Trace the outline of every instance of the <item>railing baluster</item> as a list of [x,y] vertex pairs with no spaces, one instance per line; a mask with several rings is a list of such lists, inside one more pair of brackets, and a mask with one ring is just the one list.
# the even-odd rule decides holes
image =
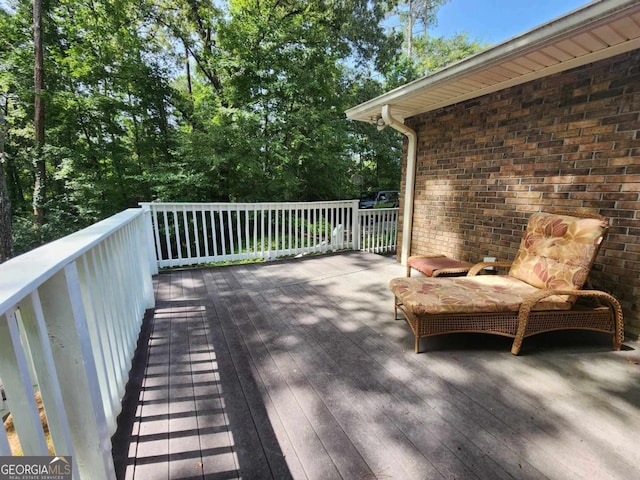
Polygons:
[[160,230],[159,213],[152,203],[150,206],[150,215],[154,237],[156,251],[156,255],[159,262],[163,260],[162,253],[162,247],[160,237]]
[[125,238],[126,234],[126,227],[113,234],[113,249],[110,255],[116,256],[119,282],[117,293],[119,298],[118,300],[121,305],[122,315],[118,318],[126,335],[126,351],[132,351],[136,345],[137,331],[134,324],[130,322],[124,322],[121,320],[129,317],[129,312],[135,312],[135,308],[133,302],[132,297],[134,293],[134,285],[130,284],[133,275],[129,270],[133,263],[130,253],[126,246]]
[[11,456],[12,454],[7,434],[5,428],[0,428],[0,456]]
[[317,208],[312,208],[313,224],[312,222],[313,227],[312,242],[313,252],[316,252],[318,248],[318,233]]
[[200,246],[201,236],[200,229],[198,229],[198,223],[197,212],[194,205],[191,209],[191,215],[193,227],[194,239],[197,260],[200,262],[202,261],[201,256]]
[[328,236],[329,234],[328,243],[330,246],[330,250],[335,251],[339,249],[339,238],[338,229],[339,231],[338,223],[339,225],[338,216],[338,211],[336,207],[329,208],[328,231]]
[[209,248],[208,231],[206,217],[206,211],[203,207],[200,211],[201,216],[202,234],[202,238],[204,249],[204,254],[205,262],[208,262],[210,257],[209,252]]
[[228,214],[228,210],[221,207],[218,212],[218,217],[220,229],[221,238],[222,256],[223,260],[227,254],[227,249],[226,234],[224,214],[226,211]]
[[308,216],[308,209],[305,207],[301,207],[301,222],[300,245],[300,251],[305,253],[308,249],[308,238],[309,236],[307,231],[309,227]]
[[234,257],[236,250],[236,245],[234,233],[233,214],[231,207],[227,208],[227,223],[229,242],[229,251],[230,259],[234,259]]
[[103,243],[95,249],[98,264],[97,268],[100,273],[100,277],[101,291],[106,303],[105,316],[103,320],[106,324],[108,333],[111,338],[111,343],[115,348],[113,349],[114,367],[115,376],[117,385],[123,383],[123,370],[125,367],[125,345],[123,340],[124,336],[117,320],[121,314],[119,310],[117,298],[114,289],[112,271],[113,265],[109,260],[109,253]]
[[104,386],[101,391],[103,405],[108,406],[105,413],[107,420],[111,420],[110,429],[115,430],[115,418],[120,407],[119,403],[118,388],[115,373],[113,367],[113,347],[104,330],[104,323],[97,313],[97,307],[99,292],[94,291],[95,283],[89,270],[86,258],[80,258],[78,264],[78,275],[82,286],[81,291],[84,303],[87,307],[85,312],[90,336],[92,340],[94,359],[99,383]]
[[235,210],[236,216],[235,237],[238,243],[237,250],[238,259],[242,259],[242,249],[243,245],[242,243],[241,220],[241,212],[237,204]]
[[[55,452],[60,455],[75,455],[67,412],[65,408],[59,383],[48,334],[39,296],[36,289],[20,306],[20,314],[33,358],[34,369],[37,373],[37,379],[42,401],[46,412],[47,423]],[[74,466],[77,470],[76,460],[73,459]]]
[[265,252],[267,256],[267,259],[270,259],[271,255],[272,243],[272,211],[271,207],[268,207],[268,217],[267,224],[268,232],[267,251]]
[[108,294],[105,276],[105,271],[101,257],[101,253],[99,249],[94,249],[87,254],[91,261],[91,270],[93,273],[93,284],[97,292],[101,293],[98,297],[99,301],[93,307],[99,307],[98,314],[102,339],[109,349],[111,360],[110,370],[113,377],[113,383],[118,384],[121,380],[120,367],[120,357],[118,353],[119,348],[113,326],[112,318],[114,317],[112,310],[113,306],[111,302],[107,297]]
[[[175,243],[176,259],[175,266],[182,266],[182,258],[181,233],[178,217],[177,206],[174,206],[172,210],[173,223],[175,232],[174,237]],[[173,266],[173,264],[169,266]]]
[[300,230],[299,210],[296,206],[295,210],[294,229],[295,235],[294,233],[295,239],[295,248],[294,253],[298,253],[299,238],[300,234],[299,230]]
[[292,253],[293,241],[292,233],[293,221],[293,211],[291,207],[289,207],[288,209],[287,207],[288,220],[287,225],[288,231],[287,246],[287,250],[286,254],[289,255],[293,254]]
[[0,317],[0,375],[7,392],[7,398],[12,414],[15,427],[20,434],[20,444],[25,455],[47,455],[47,447],[44,434],[40,420],[33,387],[35,379],[31,379],[28,364],[28,357],[20,340],[20,333],[15,309]]
[[250,213],[247,208],[244,215],[244,234],[246,249],[246,254],[247,258],[256,257],[251,254],[251,238],[249,225],[250,223]]
[[326,253],[328,250],[328,243],[329,239],[327,229],[328,223],[329,221],[326,207],[319,210],[319,219],[320,237],[319,241],[321,246],[321,252]]
[[214,259],[218,257],[218,239],[216,225],[216,212],[213,206],[210,208],[211,226],[212,242]]
[[374,253],[378,253],[379,249],[379,236],[380,224],[379,220],[380,216],[380,211],[375,211],[374,209],[373,232],[373,251]]
[[375,253],[379,253],[383,251],[384,246],[383,239],[383,229],[384,227],[383,222],[384,210],[377,211],[377,234],[376,236],[377,248]]
[[185,239],[185,243],[187,258],[188,259],[192,258],[191,251],[191,238],[189,226],[188,215],[188,211],[185,205],[182,209],[182,216],[184,229]]
[[165,262],[160,266],[173,266],[173,253],[171,245],[172,244],[171,239],[168,216],[169,212],[167,210],[163,210],[163,216],[165,231],[165,235],[166,249],[167,257]]
[[382,220],[381,237],[382,251],[384,254],[387,250],[388,240],[388,230],[387,225],[388,215],[388,211],[386,210],[382,212]]
[[260,210],[260,253],[263,257],[265,256],[264,241],[264,236],[265,224],[264,219],[265,215],[264,210],[264,205]]
[[286,255],[286,241],[287,243],[286,229],[287,209],[283,206],[281,210],[281,238],[280,255]]
[[99,478],[103,476],[115,476],[111,454],[110,435],[100,397],[100,390],[80,287],[78,274],[75,263],[70,263],[43,284],[39,290],[41,302],[49,333],[58,348],[52,349],[53,357],[57,371],[65,404],[68,408],[70,426],[81,476],[88,478]]
[[253,252],[254,258],[259,258],[258,241],[258,209],[254,207],[252,211],[253,215]]
[[279,254],[280,247],[279,242],[280,238],[279,215],[279,210],[277,206],[275,206],[274,211],[275,222],[274,229],[274,242],[273,257],[276,258]]

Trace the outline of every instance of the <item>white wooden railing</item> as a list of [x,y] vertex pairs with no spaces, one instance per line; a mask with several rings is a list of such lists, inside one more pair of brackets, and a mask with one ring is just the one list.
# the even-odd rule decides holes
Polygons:
[[163,268],[252,259],[270,260],[283,257],[347,250],[362,250],[379,254],[396,250],[398,208],[359,210],[357,200],[344,201],[269,203],[140,203],[147,214],[150,225],[150,241],[153,245],[158,267]]
[[[22,452],[26,455],[48,455],[48,449],[35,398],[36,392],[41,395],[55,455],[73,457],[74,478],[90,479],[115,478],[110,439],[116,429],[131,361],[145,311],[154,305],[152,276],[159,268],[243,259],[265,259],[351,249],[382,253],[396,249],[397,209],[358,210],[358,201],[335,202],[236,204],[178,204],[146,203],[139,209],[129,209],[83,230],[0,264],[0,379],[8,398],[2,412],[11,411]],[[0,428],[0,456],[13,455],[5,428]]]
[[[55,455],[73,457],[74,478],[92,479],[115,478],[110,438],[116,429],[116,418],[121,409],[121,401],[145,310],[154,306],[151,274],[156,265],[150,265],[147,249],[147,226],[142,209],[130,209],[76,233],[0,264],[0,374],[22,451],[26,455],[49,455],[34,395],[39,390],[43,402]],[[0,430],[0,455],[12,455],[6,431]]]
[[359,235],[359,239],[354,249],[379,254],[397,251],[397,229],[399,208],[385,208],[383,209],[368,209],[358,210]]

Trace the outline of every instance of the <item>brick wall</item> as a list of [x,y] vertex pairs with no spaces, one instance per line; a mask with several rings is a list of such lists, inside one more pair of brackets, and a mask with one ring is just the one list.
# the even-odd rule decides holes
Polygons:
[[612,226],[590,277],[595,287],[613,293],[623,303],[627,336],[640,337],[640,51],[636,51],[408,119],[407,124],[418,132],[418,156],[411,253],[442,253],[465,260],[480,261],[486,256],[494,256],[501,260],[513,260],[523,230],[531,213],[549,208],[593,211],[609,218]]

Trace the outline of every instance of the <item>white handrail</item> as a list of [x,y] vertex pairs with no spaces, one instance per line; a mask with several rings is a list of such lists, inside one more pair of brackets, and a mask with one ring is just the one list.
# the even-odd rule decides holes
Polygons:
[[[24,455],[47,455],[48,451],[35,400],[34,384],[41,395],[56,456],[73,456],[74,478],[115,478],[110,439],[116,428],[116,421],[141,323],[146,309],[154,306],[146,226],[142,209],[129,209],[83,230],[0,264],[0,375]],[[11,455],[4,427],[0,436],[0,455]]]

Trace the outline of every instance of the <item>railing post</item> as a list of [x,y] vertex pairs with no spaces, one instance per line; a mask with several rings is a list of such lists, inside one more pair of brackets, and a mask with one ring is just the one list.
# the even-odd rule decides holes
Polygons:
[[359,204],[359,200],[353,200],[352,209],[353,214],[352,215],[352,240],[353,250],[359,251],[361,247],[360,244],[360,225]]
[[[152,225],[151,212],[145,213],[142,219],[138,219],[132,226],[134,231],[133,235],[138,237],[138,241],[129,247],[135,250],[134,254],[139,260],[139,266],[142,271],[140,273],[142,280],[142,286],[144,294],[145,307],[148,309],[155,307],[155,295],[153,290],[152,275],[158,274],[158,262],[156,255],[153,227]],[[141,253],[138,246],[147,244]],[[147,259],[143,258],[146,249]],[[146,236],[146,242],[143,241]]]
[[144,213],[144,217],[146,237],[146,248],[151,275],[154,275],[158,273],[158,259],[156,253],[156,249],[154,237],[154,232],[151,208],[149,203],[139,203]]

